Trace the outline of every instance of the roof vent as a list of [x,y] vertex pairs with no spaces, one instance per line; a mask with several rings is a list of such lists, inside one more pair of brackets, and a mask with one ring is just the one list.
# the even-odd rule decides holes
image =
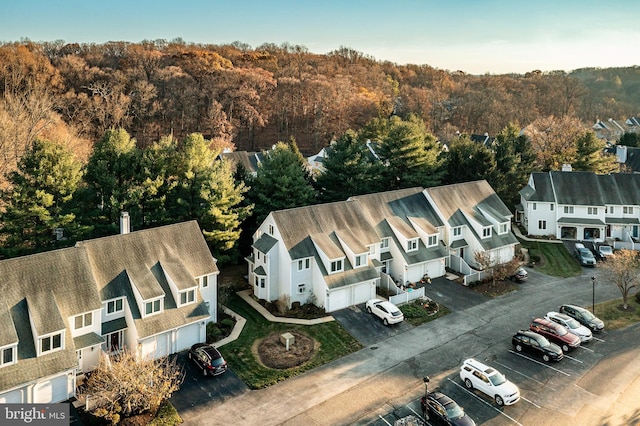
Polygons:
[[571,172],[572,170],[572,165],[570,164],[566,164],[566,163],[562,165],[562,171],[565,172]]
[[123,211],[125,212],[121,212],[120,221],[120,234],[126,234],[130,233],[130,217],[128,213],[129,212]]

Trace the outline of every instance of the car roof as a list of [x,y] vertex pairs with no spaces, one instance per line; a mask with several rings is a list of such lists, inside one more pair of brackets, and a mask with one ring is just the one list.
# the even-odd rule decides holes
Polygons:
[[474,358],[470,358],[466,360],[465,360],[463,364],[463,365],[467,365],[483,372],[489,375],[491,375],[495,373],[498,373],[498,371],[491,367],[486,365],[481,362],[474,359]]
[[581,243],[575,243],[575,248],[585,248],[585,246]]
[[582,307],[576,305],[568,304],[562,304],[560,308],[567,307],[568,307],[572,308],[576,310],[585,311],[586,309]]
[[555,328],[558,324],[554,322],[544,318],[535,318],[532,322],[532,323],[536,322],[546,326]]
[[453,403],[455,403],[455,401],[448,396],[444,394],[439,392],[436,392],[431,394],[440,404],[445,405]]
[[555,312],[556,311],[551,311],[547,313],[547,316],[551,317],[552,316],[563,320],[567,320],[571,319],[571,317],[563,313]]
[[375,303],[381,305],[389,309],[399,310],[396,305],[388,301],[382,301],[378,303]]

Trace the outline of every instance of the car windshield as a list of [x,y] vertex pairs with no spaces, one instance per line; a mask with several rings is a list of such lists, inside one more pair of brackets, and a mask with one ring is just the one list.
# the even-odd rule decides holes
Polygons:
[[579,249],[580,255],[586,258],[590,258],[594,256],[593,255],[590,250],[586,249]]
[[578,312],[580,312],[585,320],[590,321],[596,318],[595,317],[590,311],[585,310],[581,310]]
[[576,329],[580,327],[580,325],[576,319],[571,318],[566,321],[567,325],[570,329]]
[[447,413],[447,417],[451,420],[453,420],[461,418],[464,416],[464,412],[462,408],[456,403],[452,401],[452,402],[445,405],[445,408]]
[[612,254],[612,248],[609,246],[601,246],[600,249],[601,253],[608,254]]
[[506,382],[507,381],[505,377],[505,376],[500,373],[498,373],[491,376],[489,376],[489,378],[491,382],[494,386],[498,386]]
[[211,365],[215,367],[223,365],[225,362],[223,358],[221,357],[213,359],[212,358]]

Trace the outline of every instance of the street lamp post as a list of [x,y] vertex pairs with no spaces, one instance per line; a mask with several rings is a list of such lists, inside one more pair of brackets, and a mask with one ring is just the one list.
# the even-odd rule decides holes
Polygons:
[[595,286],[596,278],[595,276],[591,276],[592,284],[592,312],[595,316]]

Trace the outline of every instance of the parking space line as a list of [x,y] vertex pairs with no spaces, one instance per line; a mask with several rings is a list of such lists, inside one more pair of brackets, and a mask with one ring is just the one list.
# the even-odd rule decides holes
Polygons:
[[394,426],[390,423],[385,419],[384,418],[382,415],[379,415],[379,418],[383,421],[389,426]]
[[605,342],[605,340],[598,338],[594,336],[593,335],[593,340],[596,340],[600,342]]
[[594,350],[586,347],[582,345],[579,345],[578,347],[585,350],[592,352],[592,353],[595,352]]
[[557,390],[549,386],[544,383],[539,381],[532,377],[520,372],[505,365],[497,361],[493,361],[497,364],[511,371],[527,378],[541,385],[548,387],[551,391],[555,391]]
[[584,362],[576,358],[572,357],[568,355],[564,355],[564,358],[567,358],[580,363],[582,363]]
[[477,395],[473,392],[469,390],[465,387],[457,383],[450,379],[448,379],[451,383],[459,387],[470,395],[477,399],[479,401],[506,417],[512,421],[516,424],[520,426],[524,426],[523,425],[513,418],[502,411],[497,409],[497,408],[490,404],[482,398]]
[[538,405],[532,401],[529,400],[525,398],[521,395],[521,399],[529,403],[537,408],[541,408],[542,407]]
[[553,370],[565,375],[570,378],[570,374],[563,371],[550,366],[550,365],[543,363],[514,351],[513,350],[509,350],[509,352],[516,355],[529,360],[533,362],[546,367]]

